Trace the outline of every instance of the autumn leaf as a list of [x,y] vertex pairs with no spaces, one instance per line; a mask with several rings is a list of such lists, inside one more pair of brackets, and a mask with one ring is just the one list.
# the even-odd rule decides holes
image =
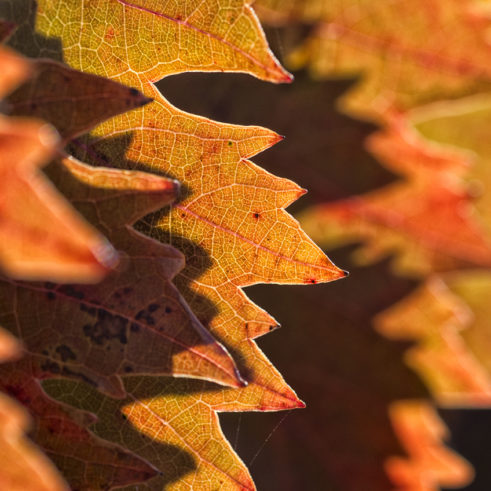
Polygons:
[[31,60],[30,66],[33,73],[28,81],[7,98],[9,113],[16,116],[27,116],[39,118],[52,124],[58,131],[65,144],[74,138],[88,132],[102,122],[116,115],[139,107],[151,101],[136,90],[104,78],[77,71],[51,60]]
[[[3,489],[34,491],[60,491],[66,489],[65,484],[49,460],[23,435],[30,425],[29,417],[25,411],[11,399],[0,393],[0,455],[3,463],[0,473],[0,485]],[[0,330],[0,361],[3,363],[19,357],[22,350],[18,341],[5,331]]]
[[[465,341],[469,334],[465,331],[486,332],[481,328],[477,327],[473,312],[461,295],[455,295],[439,276],[428,279],[416,292],[392,306],[374,320],[377,329],[389,338],[418,341],[406,354],[407,363],[422,375],[438,403],[445,406],[460,406],[464,405],[485,406],[491,404],[491,380],[488,367],[473,353],[473,345]],[[460,283],[461,287],[468,283],[464,280],[455,282],[456,288]],[[479,351],[483,341],[479,341],[474,346]],[[482,300],[478,304],[482,307],[486,304]],[[474,276],[470,273],[462,273],[465,279],[466,275]]]
[[[137,232],[129,226],[142,215],[161,207],[175,198],[177,187],[175,181],[139,172],[92,168],[67,158],[62,164],[48,169],[51,178],[73,201],[85,217],[102,228],[122,255],[121,270],[112,273],[98,285],[60,285],[18,282],[6,279],[1,283],[3,307],[2,324],[22,339],[25,345],[25,359],[2,369],[2,388],[26,405],[35,419],[35,439],[55,462],[74,488],[100,487],[109,488],[143,481],[159,473],[151,466],[127,450],[130,445],[126,442],[115,445],[94,436],[88,427],[96,423],[94,416],[62,407],[46,395],[39,385],[40,380],[58,378],[81,380],[112,396],[126,399],[130,396],[121,384],[121,377],[139,380],[137,376],[156,374],[190,375],[233,385],[242,383],[228,354],[199,323],[170,281],[183,265],[183,256],[170,246],[159,243]],[[13,299],[23,305],[30,305],[32,309],[22,312],[11,311]],[[152,453],[161,447],[148,438],[147,445]],[[119,423],[118,411],[107,415]],[[32,322],[33,311],[42,323]]]
[[[186,255],[186,267],[175,279],[176,284],[199,319],[233,354],[248,386],[241,389],[228,390],[200,382],[202,389],[196,394],[187,381],[150,378],[148,385],[161,388],[149,405],[140,394],[136,377],[127,377],[125,409],[139,430],[153,439],[153,444],[142,449],[138,439],[130,447],[175,478],[180,469],[170,468],[167,459],[156,451],[163,444],[176,444],[177,452],[190,451],[202,464],[184,480],[205,485],[253,488],[249,474],[221,435],[215,411],[274,410],[304,406],[251,339],[276,328],[276,321],[247,299],[241,287],[260,282],[309,283],[327,281],[344,276],[308,238],[284,208],[305,192],[291,181],[277,178],[247,160],[280,140],[277,134],[264,128],[227,125],[183,113],[170,105],[151,83],[165,76],[191,70],[224,71],[246,71],[260,78],[276,82],[290,80],[269,50],[256,18],[248,2],[236,1],[224,8],[223,2],[196,4],[187,2],[176,5],[113,0],[108,3],[69,4],[58,10],[52,2],[38,2],[35,41],[29,36],[28,27],[19,20],[34,13],[34,3],[29,12],[19,4],[7,2],[7,17],[23,24],[12,38],[13,46],[34,53],[59,59],[61,53],[53,49],[55,42],[40,43],[42,39],[61,38],[64,60],[75,68],[106,76],[135,87],[154,100],[151,104],[101,125],[87,139],[79,140],[77,156],[95,165],[149,169],[177,179],[183,184],[184,196],[168,213],[159,213],[141,223],[138,228],[180,249]],[[204,431],[198,438],[186,429],[189,417],[203,424]],[[165,432],[162,421],[172,421],[172,428]],[[173,386],[172,394],[166,395],[165,384]],[[70,41],[74,34],[79,40],[75,45]],[[174,392],[181,394],[178,406]],[[109,404],[122,404],[106,398]]]
[[447,100],[490,90],[489,60],[491,50],[487,36],[489,14],[473,0],[440,0],[429,3],[422,0],[400,0],[392,2],[382,2],[342,0],[259,0],[254,4],[264,21],[277,25],[302,22],[315,25],[309,38],[288,57],[289,67],[296,69],[308,65],[316,77],[361,77],[361,81],[340,100],[340,106],[351,114],[384,121],[388,114],[403,112],[411,108],[439,100]]
[[[39,120],[8,118],[3,116],[0,120],[2,163],[2,225],[0,233],[2,237],[0,254],[2,269],[12,276],[28,279],[38,279],[95,281],[117,262],[115,252],[105,239],[88,225],[69,206],[37,169],[54,157],[59,147],[58,137],[50,126]],[[78,97],[72,92],[59,93],[60,87],[45,71],[39,94],[33,94],[33,84],[24,85],[29,94],[22,87],[13,96],[18,108],[23,100],[29,105],[29,111],[19,110],[19,114],[48,116],[55,121],[56,116],[46,103],[46,97],[50,94]],[[0,63],[3,68],[2,89],[4,94],[25,79],[34,69],[32,64],[2,47]],[[106,107],[101,114],[93,115],[92,120],[82,121],[76,111],[69,113],[74,126],[64,130],[79,132],[96,124],[107,117],[149,101],[137,93],[132,97]],[[51,65],[53,74],[58,71],[59,75],[75,77],[75,72],[45,61],[44,66]],[[111,82],[91,77],[98,87],[116,87],[120,92],[129,90]],[[70,109],[88,103],[79,99]],[[32,109],[41,104],[41,115]],[[83,84],[91,78],[83,75]]]
[[368,142],[368,146],[374,156],[391,170],[405,175],[405,179],[370,193],[318,206],[309,210],[301,218],[303,225],[312,236],[322,243],[341,244],[363,240],[364,244],[356,257],[363,262],[372,261],[389,253],[397,252],[396,265],[399,271],[420,275],[432,271],[442,271],[472,265],[489,266],[491,262],[491,243],[481,222],[474,212],[473,199],[469,188],[460,177],[469,165],[469,156],[460,150],[441,147],[425,141],[411,128],[404,126],[373,135]]
[[[351,275],[348,280],[330,285],[319,285],[311,288],[293,287],[284,288],[280,294],[278,287],[254,287],[252,297],[285,322],[284,331],[261,339],[261,345],[309,404],[304,411],[291,413],[286,417],[273,414],[269,417],[252,415],[227,416],[225,429],[232,440],[236,440],[238,453],[249,462],[251,471],[259,489],[387,490],[434,490],[440,487],[464,485],[472,475],[469,466],[442,444],[447,437],[421,380],[404,364],[404,355],[410,344],[386,340],[372,329],[374,316],[414,290],[415,282],[392,274],[388,260],[375,265],[351,268]],[[345,264],[348,250],[341,251]],[[424,483],[424,487],[414,487],[415,482]]]
[[448,431],[442,423],[433,407],[429,404],[418,402],[409,403],[405,401],[394,404],[390,409],[390,413],[394,428],[409,454],[410,458],[391,457],[386,461],[386,470],[397,489],[405,490],[410,489],[416,491],[432,491],[441,486],[453,488],[463,486],[473,478],[473,472],[471,468],[463,459],[447,449],[441,446],[441,441],[448,438]]

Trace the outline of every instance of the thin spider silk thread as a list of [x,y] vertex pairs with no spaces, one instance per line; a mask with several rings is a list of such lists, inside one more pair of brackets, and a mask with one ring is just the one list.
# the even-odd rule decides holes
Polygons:
[[254,462],[262,451],[266,445],[273,435],[278,429],[288,416],[290,415],[291,411],[286,411],[284,415],[276,425],[264,441],[256,453],[250,461],[249,460],[248,466],[251,467]]

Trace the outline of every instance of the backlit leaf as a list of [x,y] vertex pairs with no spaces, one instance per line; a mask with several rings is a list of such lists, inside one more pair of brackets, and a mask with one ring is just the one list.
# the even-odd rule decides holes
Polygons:
[[127,87],[104,78],[77,71],[51,60],[33,60],[29,63],[33,73],[29,80],[8,97],[7,101],[10,114],[17,116],[28,116],[40,118],[52,124],[58,131],[64,142],[89,131],[102,122],[116,115],[147,104],[150,100],[134,89]]
[[[239,417],[225,415],[227,434],[237,441],[237,451],[250,465],[250,469],[259,489],[278,489],[295,491],[299,489],[321,489],[351,491],[368,490],[434,490],[444,486],[457,486],[465,484],[471,476],[469,465],[443,445],[446,434],[422,382],[404,363],[404,355],[410,344],[386,340],[372,329],[372,320],[375,315],[412,291],[414,281],[393,276],[386,261],[366,267],[352,267],[350,279],[331,285],[319,285],[311,288],[289,287],[279,292],[279,287],[254,287],[252,297],[263,304],[285,324],[284,331],[261,339],[261,344],[277,365],[308,402],[306,410],[291,413],[286,417],[273,414],[268,417],[244,414]],[[413,487],[415,482],[424,483],[426,487]]]
[[[183,256],[170,246],[159,243],[136,232],[131,226],[140,217],[175,200],[178,185],[174,181],[145,173],[104,169],[94,169],[67,158],[63,163],[49,169],[53,179],[89,221],[105,232],[122,256],[118,270],[109,274],[105,280],[94,286],[64,285],[17,282],[4,278],[1,284],[3,308],[4,315],[2,325],[24,341],[27,351],[37,354],[37,361],[43,370],[52,374],[81,379],[116,397],[125,397],[119,377],[128,373],[190,375],[201,377],[236,386],[241,385],[235,366],[228,354],[201,325],[170,281],[183,266]],[[11,305],[30,305],[28,310],[17,312]],[[152,346],[150,353],[145,347]],[[32,321],[34,315],[38,323]]]
[[[252,488],[247,471],[221,436],[215,411],[274,410],[304,406],[259,350],[252,339],[276,327],[275,320],[247,299],[241,288],[259,282],[294,283],[316,283],[344,276],[307,237],[284,208],[305,192],[291,181],[277,178],[247,160],[280,140],[277,134],[264,128],[226,125],[184,113],[171,106],[151,83],[169,75],[191,70],[222,71],[245,71],[263,79],[276,82],[290,80],[270,52],[249,2],[242,0],[176,4],[147,1],[130,2],[114,0],[107,2],[68,2],[59,8],[51,2],[38,2],[35,41],[27,33],[25,6],[7,1],[6,15],[22,24],[11,42],[19,48],[60,59],[51,42],[40,45],[39,38],[61,38],[64,59],[73,67],[109,77],[137,88],[155,101],[145,107],[114,119],[98,127],[89,138],[75,143],[71,148],[79,157],[98,165],[151,169],[178,179],[183,185],[183,199],[167,213],[161,213],[145,219],[138,228],[181,250],[186,258],[186,267],[175,279],[176,284],[201,322],[232,351],[248,386],[242,389],[227,390],[205,385],[195,394],[188,382],[171,379],[172,394],[167,396],[162,379],[148,381],[153,395],[150,414],[136,378],[129,377],[125,387],[129,398],[124,407],[138,429],[154,439],[154,445],[140,449],[155,466],[176,475],[174,465],[170,470],[167,455],[159,456],[157,449],[178,430],[177,452],[189,451],[203,464],[186,478],[189,483],[196,482],[194,489],[225,486]],[[191,432],[181,430],[191,421],[203,422],[203,431],[198,438]],[[163,421],[170,421],[172,430],[166,431]],[[30,16],[34,13],[34,4],[30,2]],[[106,399],[108,404],[122,404]]]
[[404,127],[400,131],[394,130],[376,134],[369,141],[369,147],[374,155],[390,169],[406,175],[405,179],[367,194],[318,206],[306,212],[302,219],[302,223],[313,237],[326,244],[365,241],[363,248],[356,253],[360,261],[367,262],[392,252],[397,252],[396,261],[399,270],[418,274],[472,265],[490,266],[491,262],[491,242],[473,209],[472,195],[460,177],[468,164],[469,155],[457,150],[444,148],[431,144]]
[[[35,363],[25,360],[0,368],[1,378],[1,388],[27,407],[33,419],[31,434],[37,443],[42,446],[46,453],[69,480],[70,488],[75,489],[107,489],[116,486],[122,486],[143,481],[153,476],[157,473],[153,467],[127,450],[99,439],[87,430],[86,426],[94,423],[95,419],[93,415],[62,406],[48,397],[39,385],[39,379],[47,374],[39,369]],[[67,489],[63,483],[49,482],[43,488],[41,480],[30,483],[31,487],[5,488],[9,489],[56,490]],[[55,473],[44,457],[41,462],[47,467],[45,472]],[[20,477],[25,479],[35,477],[22,473]],[[9,417],[15,418],[16,413],[8,411]],[[22,449],[21,454],[29,455]],[[16,457],[8,451],[12,458]],[[10,426],[11,431],[16,426]],[[41,479],[47,479],[41,474]]]
[[[443,405],[489,405],[491,401],[491,379],[488,366],[482,364],[465,339],[472,333],[485,332],[476,323],[473,312],[460,297],[452,293],[440,278],[436,277],[428,280],[420,289],[379,315],[374,321],[377,328],[389,338],[418,341],[416,345],[408,351],[406,358],[409,365],[422,375],[438,402]],[[481,340],[474,344],[476,349],[486,352]],[[466,280],[459,282],[457,276],[455,283],[456,287],[466,285]],[[478,304],[482,308],[485,304],[482,298]]]
[[342,107],[350,113],[384,120],[389,112],[399,112],[427,103],[490,90],[491,73],[489,67],[491,48],[486,35],[489,19],[485,9],[480,10],[474,0],[440,0],[429,2],[422,0],[373,1],[369,0],[258,0],[256,7],[264,20],[276,24],[302,22],[314,25],[312,34],[303,45],[290,55],[290,64],[293,70],[308,64],[316,77],[335,76],[351,77],[361,75],[361,82],[341,100]]
[[[0,472],[0,488],[15,491],[61,491],[66,489],[66,485],[47,458],[24,436],[24,432],[30,427],[30,421],[28,415],[18,404],[4,395],[0,393],[0,457],[2,461],[2,466]],[[18,341],[5,331],[0,330],[0,359],[2,363],[17,358],[21,355],[22,349]]]

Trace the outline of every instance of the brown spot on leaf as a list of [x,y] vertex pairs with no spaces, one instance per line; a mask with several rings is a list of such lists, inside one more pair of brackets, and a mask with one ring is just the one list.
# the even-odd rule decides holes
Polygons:
[[108,341],[119,340],[120,343],[125,344],[127,343],[127,332],[128,320],[121,316],[112,314],[101,308],[97,309],[97,321],[93,324],[88,324],[84,325],[83,330],[84,334],[95,343],[99,345],[102,345],[104,341]]
[[59,354],[62,361],[65,362],[69,360],[76,360],[76,356],[69,346],[65,345],[61,345],[57,347],[55,351]]

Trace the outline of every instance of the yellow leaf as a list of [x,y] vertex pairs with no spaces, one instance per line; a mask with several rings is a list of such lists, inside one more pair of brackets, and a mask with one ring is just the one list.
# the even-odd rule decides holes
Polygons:
[[[131,398],[123,410],[131,414],[137,428],[155,438],[156,445],[170,437],[162,422],[172,419],[172,427],[186,426],[189,421],[203,421],[203,431],[198,441],[187,430],[178,444],[209,464],[199,468],[186,482],[197,480],[195,490],[205,486],[220,487],[224,478],[232,486],[253,487],[247,471],[221,436],[215,411],[275,410],[304,406],[266,359],[252,339],[276,327],[276,322],[246,297],[241,288],[260,282],[289,283],[316,283],[344,277],[345,273],[336,268],[302,231],[298,223],[283,209],[305,192],[294,183],[274,176],[254,165],[248,159],[279,141],[278,135],[264,128],[227,125],[184,113],[171,106],[152,83],[166,76],[186,71],[243,71],[273,82],[288,81],[289,77],[270,52],[249,1],[239,0],[195,3],[190,1],[165,3],[149,0],[82,2],[72,1],[58,5],[44,0],[38,3],[35,42],[22,25],[12,40],[14,45],[33,51],[41,38],[61,39],[64,59],[73,67],[111,78],[136,87],[155,101],[141,109],[111,120],[99,127],[82,144],[87,152],[77,152],[77,156],[98,165],[150,169],[179,180],[183,184],[184,198],[168,212],[155,215],[140,224],[139,229],[181,250],[186,258],[186,267],[175,279],[176,284],[199,319],[235,356],[240,370],[249,385],[243,389],[227,390],[210,387],[203,393],[188,392],[189,383],[178,380],[168,381],[175,389],[167,396],[164,382],[157,379],[151,384],[161,388],[149,404],[136,389],[125,388]],[[21,19],[26,13],[14,2],[9,2],[9,19]],[[37,49],[39,54],[61,58],[49,42]],[[156,465],[168,469],[165,458],[152,453]],[[222,448],[226,457],[220,457],[216,448]],[[173,402],[182,393],[178,406]]]
[[385,120],[387,114],[398,113],[419,105],[489,90],[491,78],[489,60],[491,49],[486,35],[489,15],[472,0],[437,0],[430,2],[423,0],[374,1],[368,0],[258,0],[256,6],[264,20],[276,25],[291,22],[306,22],[314,25],[313,32],[304,44],[290,55],[290,66],[295,69],[308,65],[316,77],[348,77],[361,76],[361,81],[340,100],[341,107],[352,114],[373,119]]

